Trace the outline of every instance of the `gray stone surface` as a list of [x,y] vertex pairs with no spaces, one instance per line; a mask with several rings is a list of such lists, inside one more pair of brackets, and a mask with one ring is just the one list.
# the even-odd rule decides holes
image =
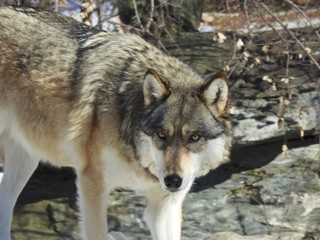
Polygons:
[[303,234],[295,233],[286,233],[281,235],[260,235],[244,236],[236,233],[228,232],[221,232],[212,235],[208,237],[204,238],[204,240],[300,240],[303,236]]
[[[281,239],[285,240],[306,239],[320,239],[320,168],[319,143],[308,146],[289,150],[286,154],[281,154],[268,164],[260,168],[235,173],[227,180],[223,182],[205,190],[188,194],[184,205],[183,228],[183,239],[247,240],[256,239],[266,240]],[[77,211],[74,207],[74,199],[60,198],[52,200],[43,200],[35,203],[27,204],[15,210],[13,226],[13,239],[79,239],[77,223]],[[109,202],[109,223],[110,231],[115,231],[108,238],[112,240],[123,240],[150,239],[149,232],[141,217],[146,203],[144,198],[126,190],[118,190],[113,193]]]
[[[277,96],[271,96],[274,94],[266,89],[264,98],[260,99],[255,99],[251,98],[247,100],[245,98],[234,100],[233,104],[236,106],[233,112],[233,121],[234,129],[233,131],[235,142],[242,144],[253,144],[265,142],[276,139],[281,139],[282,136],[287,135],[288,138],[295,138],[299,137],[300,129],[304,129],[304,135],[313,134],[320,129],[320,97],[319,90],[315,89],[314,91],[299,94],[300,88],[293,88],[294,99],[291,103],[290,107],[285,107],[280,104]],[[286,127],[280,128],[278,122],[282,113]],[[301,79],[295,83],[296,85],[305,80]],[[266,100],[269,96],[274,99],[272,101]],[[242,91],[233,87],[232,91]],[[265,108],[271,109],[266,112]],[[303,110],[303,114],[301,114],[301,110]]]

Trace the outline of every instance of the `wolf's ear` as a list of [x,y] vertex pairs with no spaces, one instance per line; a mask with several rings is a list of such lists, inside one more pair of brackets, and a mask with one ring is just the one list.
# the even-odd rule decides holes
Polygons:
[[143,84],[144,104],[146,107],[150,107],[151,103],[162,101],[168,97],[171,93],[168,82],[160,78],[160,76],[153,70],[148,70],[145,75]]
[[199,93],[199,97],[206,105],[210,110],[219,115],[225,114],[227,112],[228,98],[228,87],[227,78],[222,74],[216,74],[211,78],[207,81],[204,84],[200,89]]

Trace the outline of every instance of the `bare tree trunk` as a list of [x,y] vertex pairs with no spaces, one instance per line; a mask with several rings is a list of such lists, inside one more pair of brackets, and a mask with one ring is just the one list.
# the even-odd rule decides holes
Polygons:
[[127,1],[117,1],[117,6],[118,4],[120,18],[123,23],[131,27],[145,36],[152,36],[158,39],[159,38],[165,36],[175,36],[182,32],[192,32],[197,31],[201,19],[202,9],[202,4],[204,0],[187,1],[175,0],[165,1],[167,0],[152,0],[148,1],[142,0],[129,0]]

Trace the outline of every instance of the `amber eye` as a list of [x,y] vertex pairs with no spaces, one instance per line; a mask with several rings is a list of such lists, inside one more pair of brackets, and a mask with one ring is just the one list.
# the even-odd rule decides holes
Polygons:
[[166,137],[166,135],[164,131],[159,131],[158,133],[157,131],[157,135],[160,139],[164,140]]
[[189,142],[192,143],[198,142],[201,138],[200,135],[196,134],[192,134],[189,139]]

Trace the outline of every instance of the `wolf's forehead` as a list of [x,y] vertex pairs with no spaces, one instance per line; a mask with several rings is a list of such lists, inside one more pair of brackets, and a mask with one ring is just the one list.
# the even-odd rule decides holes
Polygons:
[[178,104],[175,104],[169,107],[168,111],[165,115],[162,122],[163,128],[170,133],[175,133],[179,132],[185,135],[191,132],[197,131],[205,125],[210,122],[214,121],[214,120],[208,110],[200,104],[196,104],[186,101],[182,101]]

